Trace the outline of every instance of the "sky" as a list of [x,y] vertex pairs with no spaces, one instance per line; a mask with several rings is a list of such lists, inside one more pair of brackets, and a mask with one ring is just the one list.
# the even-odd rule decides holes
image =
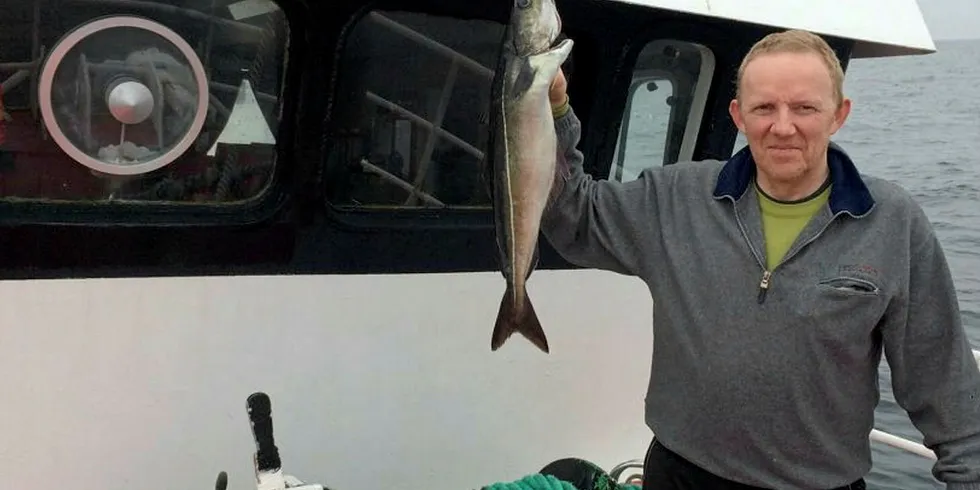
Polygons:
[[937,40],[964,39],[980,39],[980,0],[917,0],[932,37]]

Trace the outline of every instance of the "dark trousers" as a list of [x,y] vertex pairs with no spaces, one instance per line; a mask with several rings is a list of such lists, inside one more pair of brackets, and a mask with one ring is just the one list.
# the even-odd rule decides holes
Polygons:
[[[726,480],[708,472],[702,469],[661,445],[654,439],[647,453],[644,463],[643,490],[765,490],[760,488]],[[863,478],[849,485],[830,490],[865,490],[866,486]]]

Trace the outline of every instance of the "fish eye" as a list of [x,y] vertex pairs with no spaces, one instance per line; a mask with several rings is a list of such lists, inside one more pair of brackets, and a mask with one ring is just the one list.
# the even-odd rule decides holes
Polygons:
[[531,4],[531,0],[516,0],[516,4],[518,8],[524,9],[528,8]]

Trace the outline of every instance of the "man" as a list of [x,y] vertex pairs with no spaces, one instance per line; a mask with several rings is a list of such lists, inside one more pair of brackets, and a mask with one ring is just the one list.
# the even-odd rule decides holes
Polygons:
[[861,489],[871,465],[869,436],[878,399],[877,370],[883,350],[891,367],[894,395],[938,457],[933,474],[952,490],[980,489],[980,374],[962,326],[954,287],[942,249],[926,216],[906,191],[884,180],[861,176],[849,157],[829,139],[845,122],[852,103],[842,95],[843,75],[837,56],[821,38],[806,32],[790,31],[768,35],[751,49],[740,68],[730,114],[749,144],[728,161],[688,162],[646,169],[634,182],[595,181],[582,171],[583,155],[576,149],[581,127],[566,98],[563,74],[556,77],[551,94],[559,140],[561,177],[543,224],[543,234],[566,259],[578,265],[640,276],[654,297],[654,352],[644,418],[656,436],[645,459],[645,490],[776,489]]

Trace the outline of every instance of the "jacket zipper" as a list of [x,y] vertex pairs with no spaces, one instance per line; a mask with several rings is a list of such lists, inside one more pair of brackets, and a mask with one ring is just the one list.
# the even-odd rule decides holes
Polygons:
[[756,250],[753,246],[744,227],[738,212],[737,203],[733,198],[728,197],[732,202],[736,221],[744,239],[752,255],[756,258],[757,262],[763,270],[763,275],[760,283],[757,301],[760,305],[764,303],[770,285],[770,281],[772,273],[766,268],[761,258]]
[[759,304],[763,304],[765,300],[768,291],[771,272],[765,269],[759,286],[758,301]]

